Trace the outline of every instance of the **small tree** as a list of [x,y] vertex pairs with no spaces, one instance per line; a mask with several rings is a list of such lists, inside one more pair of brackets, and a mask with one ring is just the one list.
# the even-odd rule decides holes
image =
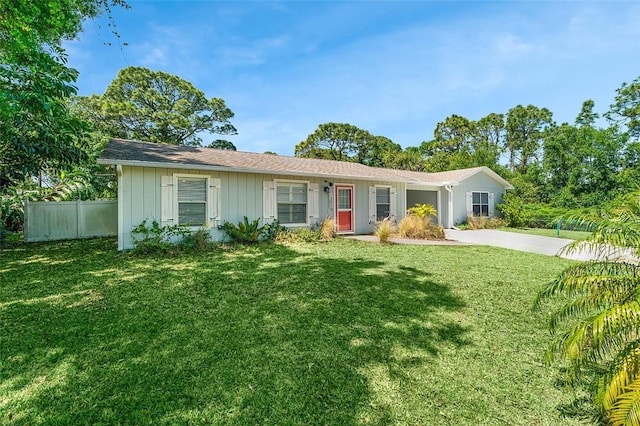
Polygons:
[[601,217],[593,218],[585,217],[569,219],[595,229],[587,241],[574,244],[570,250],[579,250],[583,247],[598,250],[611,246],[628,250],[635,256],[635,260],[627,261],[608,260],[579,263],[568,268],[555,280],[539,292],[534,304],[537,309],[547,300],[558,298],[563,300],[563,305],[552,314],[549,328],[556,334],[547,354],[550,361],[557,355],[568,361],[568,373],[575,383],[586,383],[592,392],[594,403],[606,413],[609,423],[616,425],[640,425],[640,266],[637,262],[640,252],[640,191],[630,194],[622,207]]

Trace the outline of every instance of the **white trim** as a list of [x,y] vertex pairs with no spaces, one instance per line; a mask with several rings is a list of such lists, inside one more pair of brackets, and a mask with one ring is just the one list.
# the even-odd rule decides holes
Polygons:
[[436,206],[437,211],[437,215],[438,225],[442,226],[442,212],[441,214],[442,207],[441,200],[442,198],[441,189],[438,189],[437,192],[437,208]]
[[[373,215],[375,219],[373,223],[381,223],[377,217],[377,205],[378,207],[377,198],[377,188],[385,188],[389,189],[389,219],[395,219],[397,215],[393,208],[395,203],[392,203],[392,195],[395,197],[396,193],[395,192],[392,194],[392,189],[396,190],[394,186],[388,185],[377,184],[373,186],[375,195],[374,202],[374,207]],[[405,198],[406,200],[406,195]]]
[[276,209],[276,198],[275,191],[276,189],[274,180],[263,180],[263,191],[262,208],[263,206],[262,216],[263,224],[273,223],[276,219],[277,214]]
[[[335,206],[334,213],[334,222],[336,225],[336,233],[341,235],[348,234],[355,234],[356,225],[355,216],[355,185],[346,183],[334,183],[334,202]],[[338,191],[338,187],[349,187],[351,190],[351,231],[338,231],[339,224],[338,223],[338,208],[337,203],[339,202]]]
[[221,225],[221,186],[222,188],[221,178],[208,177],[207,182],[207,209],[208,215],[207,226],[210,228]]
[[160,220],[162,226],[171,225],[175,224],[175,208],[174,203],[176,178],[171,175],[161,176],[161,194],[160,192],[161,199],[160,201],[161,205]]
[[192,231],[200,229],[203,227],[209,227],[209,222],[210,204],[213,200],[210,199],[210,193],[209,189],[211,176],[203,174],[193,174],[173,173],[174,186],[173,189],[173,203],[174,207],[173,212],[173,223],[176,225],[181,225],[179,221],[179,201],[178,192],[179,188],[178,181],[181,178],[197,178],[205,180],[205,221],[200,225],[182,225]]
[[296,227],[304,227],[311,226],[309,219],[309,189],[310,181],[306,180],[282,179],[274,179],[274,188],[275,218],[279,220],[277,210],[277,188],[279,183],[292,183],[305,184],[307,189],[306,210],[306,219],[304,223],[286,223],[282,222],[281,225],[291,228]]
[[[467,213],[468,217],[485,217],[492,218],[492,210],[491,203],[493,199],[492,192],[485,190],[472,190],[467,192]],[[485,205],[482,202],[482,194],[487,194],[487,216],[482,216],[482,205]],[[473,208],[474,204],[480,206],[480,216],[474,216]],[[473,203],[473,194],[476,193],[480,194],[480,203]]]

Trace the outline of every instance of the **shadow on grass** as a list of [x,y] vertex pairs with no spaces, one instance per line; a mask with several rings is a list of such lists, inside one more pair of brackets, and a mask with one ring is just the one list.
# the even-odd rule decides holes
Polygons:
[[[131,423],[327,424],[384,423],[390,419],[398,383],[414,380],[403,376],[403,366],[430,363],[441,347],[466,345],[465,330],[447,315],[465,307],[449,288],[419,269],[365,258],[352,259],[307,253],[277,245],[217,251],[205,254],[164,259],[127,257],[112,252],[110,242],[98,240],[49,250],[38,254],[27,248],[23,254],[8,252],[7,269],[0,273],[0,321],[2,328],[0,343],[0,422],[31,423]],[[37,258],[37,267],[19,262]]]

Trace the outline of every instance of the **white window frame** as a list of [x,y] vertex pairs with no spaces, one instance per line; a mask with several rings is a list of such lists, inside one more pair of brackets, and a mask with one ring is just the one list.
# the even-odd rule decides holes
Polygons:
[[378,188],[381,188],[388,189],[389,193],[389,201],[388,206],[389,204],[388,217],[391,219],[394,214],[391,210],[392,210],[392,200],[391,202],[392,194],[392,186],[388,185],[374,185],[375,190],[376,192],[375,197],[376,195],[375,210],[376,214],[376,218],[375,222],[380,224],[381,220],[378,219],[377,215],[378,207],[377,196],[377,192]]
[[277,220],[281,220],[278,216],[278,203],[277,196],[278,186],[281,184],[304,184],[306,189],[305,216],[305,222],[296,223],[280,222],[281,225],[288,227],[305,227],[310,226],[309,219],[309,212],[310,204],[309,195],[310,181],[294,180],[289,180],[275,179],[274,181],[275,215]]
[[[487,217],[491,217],[491,196],[489,191],[471,191],[471,213],[473,217]],[[473,203],[473,197],[475,193],[480,194],[480,203]],[[480,206],[480,216],[475,216],[474,211],[474,206],[476,205]],[[487,206],[487,215],[485,216],[482,215],[482,208],[483,204]],[[482,203],[482,194],[487,194],[487,203]]]

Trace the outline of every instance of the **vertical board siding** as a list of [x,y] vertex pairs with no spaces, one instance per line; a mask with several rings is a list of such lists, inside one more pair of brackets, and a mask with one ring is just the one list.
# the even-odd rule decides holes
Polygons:
[[454,213],[453,211],[454,226],[467,221],[467,203],[466,196],[467,192],[487,192],[495,194],[491,198],[494,204],[493,208],[490,205],[490,210],[494,210],[495,205],[501,202],[505,190],[503,186],[487,175],[483,173],[478,173],[463,181],[460,185],[453,188],[454,194]]
[[[368,189],[370,185],[388,185],[396,189],[396,218],[403,218],[406,204],[405,184],[380,181],[374,182],[359,180],[331,179],[285,175],[256,174],[183,169],[161,168],[123,167],[123,174],[123,241],[122,248],[127,249],[132,248],[131,229],[140,224],[145,218],[149,222],[155,220],[160,221],[162,204],[161,189],[162,176],[171,176],[175,174],[196,174],[221,179],[221,206],[220,223],[226,221],[237,223],[245,216],[250,220],[263,217],[263,181],[302,181],[318,185],[319,215],[318,222],[327,217],[334,219],[330,203],[330,193],[324,192],[325,180],[338,184],[354,184],[355,232],[359,234],[367,234],[373,232],[373,225],[369,223]],[[213,227],[210,232],[214,240],[224,239],[224,233]]]
[[108,236],[116,236],[118,228],[117,201],[113,200],[93,200],[89,201],[49,202],[25,202],[25,221],[24,238],[26,242],[48,241]]

